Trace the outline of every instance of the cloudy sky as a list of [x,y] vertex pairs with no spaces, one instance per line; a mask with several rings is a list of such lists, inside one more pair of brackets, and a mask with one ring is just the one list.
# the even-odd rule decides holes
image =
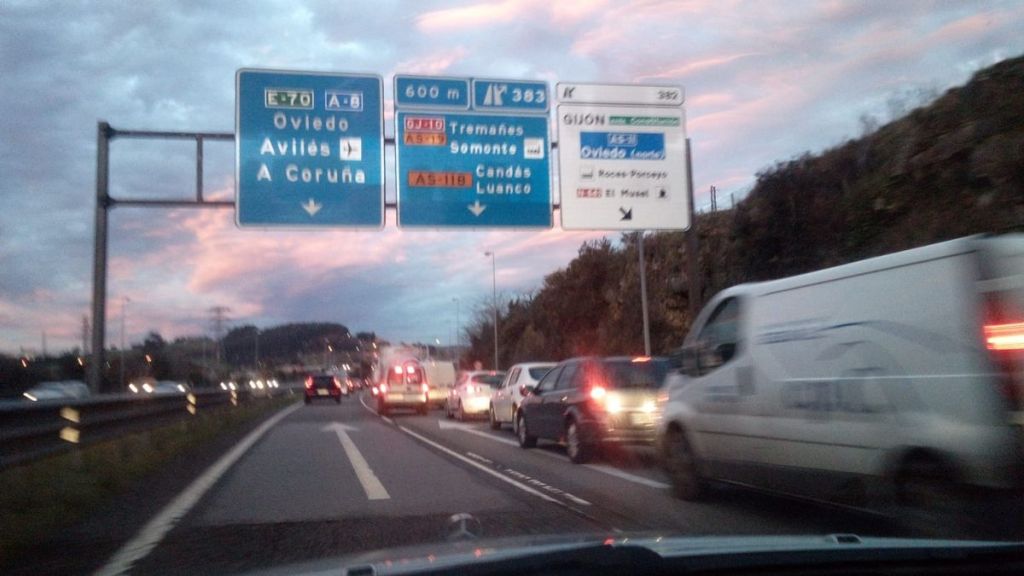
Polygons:
[[[865,117],[886,118],[904,103],[964,82],[975,70],[1024,51],[1024,2],[823,0],[806,2],[535,0],[487,2],[289,0],[285,2],[91,2],[3,0],[0,4],[0,199],[0,351],[39,350],[44,330],[51,351],[77,346],[90,302],[97,120],[125,129],[232,132],[234,128],[234,72],[241,67],[376,73],[384,76],[386,114],[390,118],[392,76],[397,73],[500,77],[557,81],[678,84],[684,86],[698,209],[706,208],[711,184],[727,197],[748,190],[758,170],[809,150],[821,150],[859,134]],[[566,264],[593,233],[501,232],[401,231],[390,211],[383,232],[236,230],[232,210],[169,211],[119,208],[111,212],[108,342],[118,343],[122,297],[128,297],[127,336],[130,342],[155,329],[167,337],[209,332],[209,307],[228,306],[233,323],[265,326],[292,321],[335,321],[396,340],[449,340],[459,297],[463,320],[490,295],[491,271],[485,250],[496,252],[498,292],[516,295],[536,288],[548,272]],[[188,197],[193,191],[193,144],[114,140],[111,151],[111,191],[116,198]],[[233,199],[234,148],[230,143],[207,144],[205,187],[212,198]]]

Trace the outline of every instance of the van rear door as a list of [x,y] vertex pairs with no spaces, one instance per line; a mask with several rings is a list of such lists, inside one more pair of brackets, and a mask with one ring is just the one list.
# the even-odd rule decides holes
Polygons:
[[978,284],[981,306],[982,335],[996,374],[998,391],[1009,412],[1009,419],[1024,426],[1024,235],[1015,234],[981,240],[980,277]]

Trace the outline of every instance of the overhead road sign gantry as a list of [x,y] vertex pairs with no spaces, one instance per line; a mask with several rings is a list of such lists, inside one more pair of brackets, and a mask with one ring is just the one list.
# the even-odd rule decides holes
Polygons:
[[546,83],[539,81],[503,80],[397,75],[395,79],[396,155],[398,222],[401,227],[514,228],[549,228],[551,224],[551,206],[548,109],[550,97]]
[[558,95],[559,172],[562,228],[572,230],[685,230],[690,222],[685,123],[682,88],[674,86],[605,85],[559,83],[555,88]]
[[376,75],[242,69],[236,72],[236,221],[240,227],[382,227],[384,223],[384,148],[382,78]]

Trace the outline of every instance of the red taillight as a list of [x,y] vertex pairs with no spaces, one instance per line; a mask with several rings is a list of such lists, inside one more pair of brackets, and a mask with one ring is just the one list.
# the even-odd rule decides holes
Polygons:
[[429,385],[425,383],[424,382],[421,386],[422,391],[425,393],[429,392]]
[[993,362],[998,372],[998,384],[1002,395],[1008,404],[1010,410],[1020,410],[1024,405],[1024,369],[1021,365],[1024,360],[1021,353],[1024,349],[1024,323],[1011,323],[987,324],[983,326],[984,340]]
[[341,388],[341,384],[338,378],[337,377],[333,377],[335,378],[332,378],[334,386],[339,389]]
[[387,389],[387,385],[385,383],[381,383],[378,388],[379,393],[386,393]]
[[1002,351],[1011,350],[1024,350],[1024,323],[1011,323],[1009,324],[996,324],[984,326],[984,334],[987,348],[991,350],[998,350]]
[[305,381],[305,386],[307,389],[312,388],[313,384],[313,379],[312,377],[308,377]]

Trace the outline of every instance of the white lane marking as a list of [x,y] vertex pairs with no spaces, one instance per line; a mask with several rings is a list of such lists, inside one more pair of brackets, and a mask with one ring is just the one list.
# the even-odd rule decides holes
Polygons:
[[[666,489],[671,488],[669,484],[626,472],[608,465],[586,464],[586,468],[632,482],[656,489]],[[518,442],[506,438],[502,438],[490,433],[477,429],[471,425],[449,422],[438,420],[440,430],[457,430],[473,434],[512,446],[519,446]],[[541,449],[532,451],[535,454],[540,454],[563,461],[568,461],[567,456]]]
[[287,408],[271,417],[246,436],[228,452],[207,469],[182,492],[155,516],[128,542],[117,551],[95,574],[101,576],[125,574],[131,570],[134,564],[146,556],[162,539],[190,510],[203,496],[261,437],[281,420],[302,406],[301,402]]
[[458,430],[480,436],[501,443],[518,447],[519,445],[517,441],[499,437],[481,430],[477,429],[471,425],[445,421],[447,420],[438,420],[438,425],[441,430]]
[[590,502],[558,488],[545,483],[538,479],[518,471],[511,468],[505,467],[505,473],[531,485],[535,486],[548,492],[561,495],[574,502],[581,505],[590,506]]
[[467,456],[489,464],[493,464],[493,461],[477,454],[472,452],[467,451],[466,454]]
[[594,464],[586,464],[585,467],[600,472],[625,480],[658,489],[666,489],[671,488],[669,484],[626,472],[610,466]]
[[[367,405],[363,402],[364,396],[360,396],[360,404],[366,409],[375,415],[379,415],[377,411],[373,408]],[[393,420],[389,417],[385,416],[381,416],[382,419],[390,424],[393,424]]]
[[335,432],[354,470],[361,485],[369,500],[386,500],[391,498],[389,494],[371,468],[348,434],[358,429],[339,422],[333,422],[320,429],[324,432]]
[[398,429],[428,445],[449,455],[525,492],[538,497],[546,501],[561,505],[565,505],[558,500],[528,486],[512,479],[489,468],[417,433],[399,424]]

